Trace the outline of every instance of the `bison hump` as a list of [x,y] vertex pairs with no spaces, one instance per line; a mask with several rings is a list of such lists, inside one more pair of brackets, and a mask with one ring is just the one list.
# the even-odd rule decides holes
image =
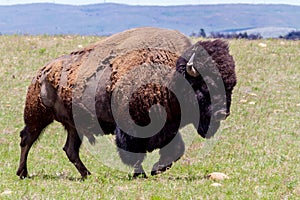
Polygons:
[[149,49],[144,49],[134,50],[124,55],[119,56],[115,58],[112,62],[111,67],[112,65],[112,71],[110,79],[111,79],[111,83],[107,87],[108,92],[112,92],[114,90],[115,86],[118,81],[119,80],[125,76],[129,76],[125,78],[127,79],[133,79],[131,80],[135,82],[134,77],[131,77],[129,72],[134,69],[138,67],[140,67],[144,64],[155,66],[165,66],[169,68],[173,68],[175,72],[176,62],[179,56],[175,53],[162,49],[153,49],[147,48]]

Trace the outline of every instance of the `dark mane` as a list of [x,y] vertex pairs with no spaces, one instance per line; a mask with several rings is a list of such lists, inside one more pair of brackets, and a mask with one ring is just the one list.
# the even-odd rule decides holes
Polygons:
[[230,86],[232,88],[236,85],[235,64],[233,58],[229,53],[229,46],[227,42],[223,40],[217,39],[218,40],[208,41],[199,41],[198,44],[199,44],[204,47],[204,48],[212,58],[217,65],[218,68],[222,76],[224,82],[226,86]]
[[[222,76],[222,78],[226,87],[228,87],[232,88],[236,85],[235,64],[233,58],[229,53],[229,46],[227,42],[223,40],[217,39],[218,40],[208,41],[200,41],[195,44],[196,45],[201,45],[207,52],[212,58],[212,59],[217,65],[218,69]],[[184,75],[185,71],[186,64],[188,60],[184,58],[187,56],[180,56],[177,62],[176,69],[176,71]]]

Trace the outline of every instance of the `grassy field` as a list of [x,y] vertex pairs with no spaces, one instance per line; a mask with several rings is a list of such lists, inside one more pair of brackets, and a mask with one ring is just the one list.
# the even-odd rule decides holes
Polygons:
[[[75,168],[68,160],[62,149],[67,135],[58,122],[51,125],[32,149],[29,157],[28,168],[31,179],[20,180],[15,174],[18,166],[19,158],[19,132],[23,127],[23,110],[27,87],[36,71],[47,62],[56,57],[101,39],[97,37],[65,36],[0,36],[0,173],[1,177],[0,186],[0,199],[149,199],[153,200],[166,199],[300,199],[300,41],[266,40],[255,41],[235,40],[229,41],[232,54],[236,60],[238,83],[234,91],[232,107],[232,114],[221,126],[210,150],[205,151],[201,147],[210,142],[197,138],[186,152],[184,157],[179,161],[167,172],[159,176],[142,179],[130,180],[127,173],[107,167],[100,162],[85,148],[81,148],[81,156],[83,161],[93,174],[86,180],[81,182],[79,174]],[[218,187],[211,186],[215,181],[209,180],[204,177],[211,172],[222,172],[228,175],[231,179],[216,181],[222,185]]]

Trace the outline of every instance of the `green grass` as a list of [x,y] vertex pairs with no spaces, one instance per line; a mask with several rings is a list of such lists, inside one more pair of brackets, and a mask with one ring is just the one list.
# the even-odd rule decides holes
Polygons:
[[[80,176],[75,168],[68,160],[62,149],[67,135],[58,122],[51,125],[31,150],[29,157],[28,169],[32,179],[21,180],[15,175],[19,160],[19,132],[23,127],[23,111],[26,91],[31,79],[39,68],[52,59],[75,49],[80,45],[85,46],[101,39],[96,37],[65,36],[0,36],[0,177],[0,199],[149,199],[153,200],[166,199],[300,199],[300,58],[300,41],[266,40],[255,41],[237,40],[230,40],[231,52],[236,60],[238,83],[234,91],[232,107],[232,115],[224,122],[215,139],[207,142],[198,137],[186,152],[183,158],[179,161],[167,172],[159,176],[142,179],[131,180],[126,172],[119,171],[105,166],[83,147],[81,151],[81,156],[83,161],[93,174],[86,181],[80,181]],[[215,181],[204,179],[205,175],[217,171],[222,172],[231,177],[227,180],[221,181],[222,187],[214,187],[210,185]],[[268,47],[260,47],[258,43],[265,43]],[[202,150],[203,145],[209,149]]]

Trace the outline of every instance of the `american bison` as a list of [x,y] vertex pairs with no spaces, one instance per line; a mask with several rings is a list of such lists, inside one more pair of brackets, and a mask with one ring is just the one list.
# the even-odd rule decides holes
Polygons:
[[[189,39],[177,31],[171,30],[147,27],[128,30],[114,35],[104,39],[82,50],[76,51],[58,58],[50,62],[37,72],[28,89],[24,112],[24,117],[25,127],[20,133],[21,140],[20,144],[21,148],[21,153],[19,167],[17,171],[17,175],[23,178],[28,176],[27,165],[27,159],[30,148],[47,126],[55,120],[61,123],[66,129],[68,133],[66,144],[63,149],[66,153],[69,159],[75,166],[83,178],[90,173],[79,158],[79,149],[82,142],[79,134],[85,134],[92,143],[93,135],[89,133],[95,130],[94,125],[89,126],[80,121],[76,124],[76,113],[86,113],[87,118],[92,115],[95,108],[95,100],[96,98],[97,117],[103,132],[94,134],[113,133],[115,128],[115,124],[110,113],[110,94],[106,88],[111,83],[110,76],[112,73],[112,68],[110,64],[114,58],[133,50],[145,48],[156,48],[167,49],[177,54],[181,54],[186,49],[191,46]],[[103,75],[101,81],[95,83],[93,78],[101,73]],[[87,119],[93,120],[93,116]],[[83,123],[82,127],[77,124]],[[97,95],[94,94],[97,89]]]
[[28,153],[32,145],[36,141],[43,129],[55,120],[62,123],[68,133],[66,144],[63,148],[69,159],[79,171],[83,178],[90,174],[80,159],[79,152],[83,135],[87,137],[92,144],[95,140],[94,135],[115,133],[119,155],[124,163],[134,167],[134,177],[140,175],[147,176],[141,166],[146,153],[160,148],[160,159],[153,167],[151,174],[155,175],[164,171],[184,154],[184,144],[178,131],[181,126],[192,123],[202,137],[209,138],[217,131],[221,120],[225,119],[230,113],[231,97],[236,81],[234,60],[230,54],[227,43],[221,40],[198,42],[192,45],[186,37],[176,31],[152,28],[140,28],[123,32],[105,39],[83,50],[74,52],[56,59],[43,67],[34,78],[28,89],[24,113],[25,128],[21,132],[21,154],[20,163],[17,175],[23,178],[28,176],[27,165],[26,165]]

